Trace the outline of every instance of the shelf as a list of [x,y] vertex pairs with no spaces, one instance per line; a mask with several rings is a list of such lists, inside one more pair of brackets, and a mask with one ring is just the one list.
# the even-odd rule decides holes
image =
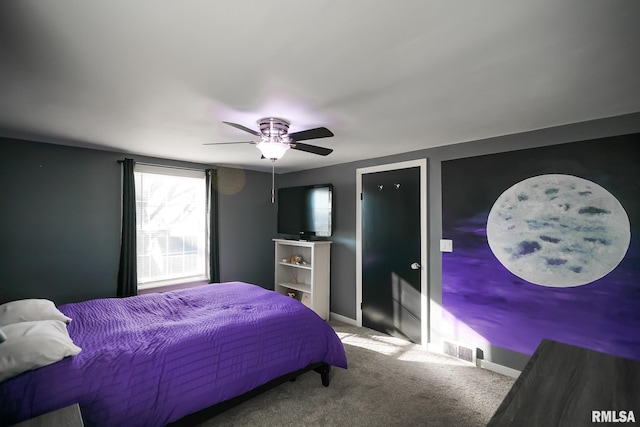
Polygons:
[[285,266],[291,267],[309,270],[312,270],[312,268],[311,264],[300,264],[300,265],[292,263],[281,261],[277,263]]
[[[307,242],[273,239],[275,244],[275,264],[274,291],[286,296],[290,292],[296,292],[296,299],[318,314],[325,320],[329,320],[330,310],[330,241],[315,241]],[[301,256],[305,263],[298,264],[289,261]]]
[[285,288],[308,293],[311,293],[311,285],[303,283],[278,283],[278,286],[284,287]]

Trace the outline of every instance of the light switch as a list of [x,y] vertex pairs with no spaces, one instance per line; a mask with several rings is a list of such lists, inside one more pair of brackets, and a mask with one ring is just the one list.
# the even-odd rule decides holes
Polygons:
[[441,239],[440,242],[440,251],[443,252],[453,252],[453,241],[449,239]]

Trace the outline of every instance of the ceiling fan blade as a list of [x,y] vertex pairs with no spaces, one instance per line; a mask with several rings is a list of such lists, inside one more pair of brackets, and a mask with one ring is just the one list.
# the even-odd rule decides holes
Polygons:
[[311,129],[303,131],[292,133],[288,135],[293,141],[298,141],[314,139],[330,137],[333,137],[334,135],[330,130],[324,127],[319,127],[317,128]]
[[326,156],[333,152],[333,149],[330,149],[322,147],[301,143],[292,143],[290,148],[311,153],[319,155]]
[[249,143],[252,144],[256,144],[256,142],[254,141],[241,141],[239,142],[221,142],[207,143],[203,143],[203,145],[218,145],[237,144],[245,144]]
[[223,121],[223,123],[252,134],[256,136],[262,136],[261,133],[255,130],[251,129],[239,124]]

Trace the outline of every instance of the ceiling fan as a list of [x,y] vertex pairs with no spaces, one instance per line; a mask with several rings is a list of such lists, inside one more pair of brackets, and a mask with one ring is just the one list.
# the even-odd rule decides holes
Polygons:
[[223,121],[226,124],[249,133],[261,139],[257,141],[227,142],[219,143],[206,143],[203,145],[213,145],[246,143],[255,144],[262,154],[262,157],[274,161],[280,159],[288,149],[293,149],[324,156],[329,154],[334,150],[309,144],[301,143],[299,141],[331,137],[335,136],[330,130],[324,127],[320,127],[292,133],[288,133],[290,123],[286,120],[274,117],[268,117],[257,120],[259,131],[251,129],[239,124]]

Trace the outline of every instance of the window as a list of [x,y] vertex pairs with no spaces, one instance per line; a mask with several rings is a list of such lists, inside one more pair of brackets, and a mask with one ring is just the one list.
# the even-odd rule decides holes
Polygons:
[[158,282],[175,283],[189,279],[201,279],[207,277],[207,243],[206,186],[205,172],[145,165],[136,165],[134,175],[135,179],[137,238],[137,267],[139,287],[152,286]]

